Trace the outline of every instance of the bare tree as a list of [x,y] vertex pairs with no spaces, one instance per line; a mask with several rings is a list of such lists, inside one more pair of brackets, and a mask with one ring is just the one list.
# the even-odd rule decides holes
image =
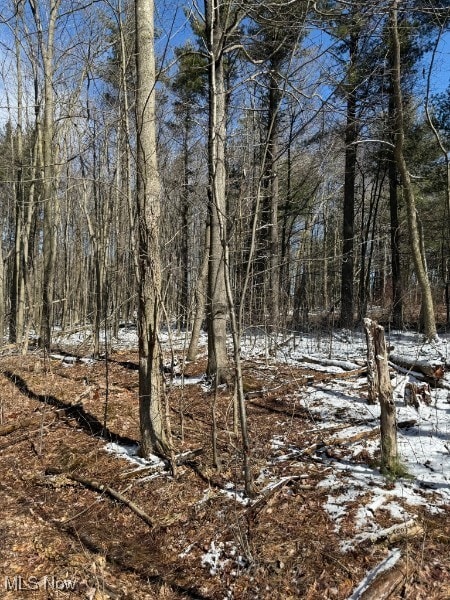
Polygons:
[[421,246],[421,240],[414,191],[404,155],[404,141],[405,137],[403,103],[401,84],[401,51],[398,24],[398,0],[392,0],[389,13],[390,27],[390,38],[393,56],[392,77],[393,94],[395,106],[395,142],[394,155],[398,170],[401,177],[407,212],[408,227],[411,252],[415,271],[422,295],[422,311],[425,337],[430,340],[434,339],[437,335],[432,294]]
[[158,336],[159,332],[161,303],[161,274],[159,240],[160,198],[160,183],[157,163],[156,146],[155,97],[154,16],[154,7],[153,0],[135,0],[136,38],[136,65],[137,79],[136,102],[137,150],[137,214],[139,271],[138,292],[139,374],[139,394],[141,441],[141,454],[147,457],[150,453],[167,454],[169,447],[165,425],[163,396],[164,392],[161,359],[161,349]]
[[55,31],[61,0],[50,0],[48,22],[45,28],[41,18],[40,5],[36,0],[29,0],[37,30],[39,47],[42,58],[44,85],[44,98],[42,138],[42,163],[41,167],[42,185],[42,199],[44,215],[43,224],[43,291],[42,314],[40,335],[42,347],[50,351],[54,290],[54,285],[58,215],[58,206],[56,197],[55,186],[54,142],[53,138],[55,115],[53,80],[54,70]]
[[207,315],[208,319],[208,374],[215,377],[217,383],[227,382],[229,367],[226,344],[226,333],[228,309],[225,282],[224,249],[222,245],[220,222],[226,219],[226,172],[225,155],[226,133],[226,101],[225,58],[224,49],[227,39],[230,15],[230,9],[228,2],[223,5],[216,0],[204,0],[205,18],[205,38],[209,61],[208,67],[209,83],[209,132],[208,136],[209,158],[209,184],[208,188],[210,229],[210,252],[209,259]]

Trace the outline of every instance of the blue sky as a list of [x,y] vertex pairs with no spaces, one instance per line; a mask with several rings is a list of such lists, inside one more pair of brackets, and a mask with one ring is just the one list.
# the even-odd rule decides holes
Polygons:
[[[435,58],[431,84],[432,92],[435,93],[439,93],[444,91],[448,88],[450,81],[450,32],[444,35],[440,41]],[[432,56],[429,54],[425,57],[424,64],[425,69],[427,69]]]
[[[167,51],[165,65],[170,65],[173,59],[173,49],[181,45],[192,36],[185,12],[190,6],[190,10],[195,11],[195,4],[178,0],[173,1],[167,0],[156,0],[155,14],[157,26],[161,34],[157,44],[159,52]],[[450,33],[446,33],[441,39],[436,55],[432,78],[431,93],[439,93],[445,91],[450,83]],[[11,47],[12,43],[9,29],[4,25],[0,25],[0,66],[4,75],[5,65],[9,64],[12,70],[14,62],[12,55],[6,51],[5,47],[2,43],[7,42]],[[426,74],[430,58],[430,54],[424,57],[423,63],[425,70],[425,77],[420,74],[417,83],[419,98],[424,98],[426,87]],[[7,117],[6,102],[3,77],[0,77],[0,123],[4,123]],[[198,5],[200,10],[204,9],[201,0]],[[10,77],[14,77],[12,72]]]

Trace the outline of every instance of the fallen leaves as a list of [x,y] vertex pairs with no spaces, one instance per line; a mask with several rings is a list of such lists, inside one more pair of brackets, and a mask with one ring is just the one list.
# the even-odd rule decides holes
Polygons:
[[[251,362],[251,377],[255,389],[272,388],[261,400],[248,402],[255,476],[261,473],[260,494],[254,503],[245,505],[237,501],[241,482],[239,449],[232,431],[229,393],[220,394],[217,413],[222,472],[213,471],[210,462],[209,394],[194,386],[170,390],[170,403],[178,410],[182,399],[184,419],[184,449],[205,448],[195,458],[195,467],[181,463],[175,480],[162,467],[157,480],[146,478],[153,470],[130,473],[130,462],[103,451],[105,442],[69,414],[62,415],[47,432],[41,455],[33,452],[30,440],[1,450],[0,479],[4,493],[1,562],[3,574],[60,574],[79,581],[78,598],[162,599],[177,600],[186,597],[220,598],[232,591],[233,598],[300,598],[345,600],[367,571],[379,562],[391,542],[407,547],[410,558],[418,564],[411,597],[444,598],[448,592],[450,521],[445,514],[428,516],[427,535],[388,537],[370,547],[370,551],[339,553],[340,535],[323,507],[327,491],[316,486],[332,468],[316,454],[320,450],[326,459],[325,449],[346,461],[359,440],[369,442],[377,432],[371,423],[363,433],[347,432],[346,414],[340,414],[341,422],[324,430],[318,421],[312,425],[309,413],[298,402],[298,382],[308,382],[308,371],[272,369],[270,386],[266,386],[267,369]],[[35,396],[25,394],[5,378],[4,426],[25,419],[39,419],[45,395],[67,403],[83,395],[83,411],[101,423],[104,416],[104,368],[100,362],[90,366],[78,362],[69,368],[56,363],[51,375],[33,367],[34,357],[17,358],[9,356],[0,364],[5,369],[18,374]],[[121,353],[120,360],[111,363],[111,382],[107,426],[112,433],[138,439],[136,371],[121,366],[119,362],[135,362],[135,354]],[[211,539],[223,544],[223,558],[229,561],[214,577],[200,563]],[[141,509],[156,526],[150,529],[119,498],[105,494],[114,489]],[[345,535],[356,536],[354,518],[349,518],[345,524]],[[174,437],[181,436],[180,410],[173,419]],[[47,465],[55,465],[64,473],[45,475]],[[367,449],[355,460],[366,463],[372,454]],[[351,507],[352,514],[368,499],[361,497]],[[271,448],[274,436],[283,441],[279,448]],[[100,484],[96,492],[86,487],[87,482]],[[393,525],[389,515],[383,515],[387,528]],[[191,372],[200,372],[200,365],[190,365]],[[4,437],[18,436],[13,430]]]

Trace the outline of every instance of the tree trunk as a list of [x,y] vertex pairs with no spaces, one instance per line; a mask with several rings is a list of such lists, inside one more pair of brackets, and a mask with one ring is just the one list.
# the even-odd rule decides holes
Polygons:
[[225,154],[226,132],[226,95],[224,71],[224,55],[223,51],[225,31],[221,23],[224,17],[220,13],[220,7],[215,0],[205,0],[206,41],[210,58],[209,67],[209,141],[209,185],[210,251],[208,281],[208,360],[207,373],[220,384],[229,381],[229,365],[226,344],[226,331],[228,310],[225,283],[224,250],[221,237],[221,219],[226,223],[226,175]]
[[[393,328],[401,330],[403,327],[403,297],[402,278],[400,256],[400,234],[399,211],[398,184],[397,178],[398,174],[394,149],[389,152],[388,163],[389,189],[390,229],[391,253],[392,287],[392,310]],[[396,119],[396,108],[393,81],[389,88],[389,101],[388,105],[389,117],[392,141],[395,143]],[[389,60],[390,68],[394,69],[394,62],[393,47],[389,53]]]
[[353,80],[354,65],[358,48],[358,35],[352,32],[350,36],[348,77],[347,90],[347,119],[345,137],[345,166],[344,189],[343,222],[343,241],[341,275],[341,327],[352,328],[354,323],[354,230],[355,208],[355,190],[357,147],[355,143],[358,130],[356,113],[357,109],[357,98]]
[[279,135],[280,107],[281,95],[279,87],[277,74],[279,70],[279,66],[276,61],[271,66],[271,71],[269,83],[269,128],[267,144],[267,154],[268,188],[270,200],[270,234],[268,247],[269,261],[269,291],[268,295],[269,303],[269,327],[275,334],[278,330],[280,315],[279,305],[280,291],[278,211],[279,201],[279,180],[278,173]]
[[450,324],[450,280],[450,268],[448,256],[450,255],[450,230],[449,226],[450,220],[450,160],[448,148],[445,146],[443,137],[434,122],[430,108],[430,90],[432,73],[439,44],[446,27],[443,22],[441,28],[435,42],[431,55],[431,60],[428,68],[426,97],[425,104],[425,112],[427,121],[439,147],[445,164],[445,198],[443,228],[443,242],[442,253],[443,257],[441,270],[445,291],[446,319],[447,329]]
[[187,328],[189,320],[189,187],[190,183],[189,172],[189,148],[190,126],[190,116],[188,115],[185,120],[183,135],[183,176],[182,207],[182,222],[181,245],[181,265],[182,269],[181,280],[180,310],[181,328]]
[[392,280],[392,308],[393,328],[400,330],[403,328],[403,295],[402,278],[400,256],[400,234],[399,213],[398,194],[397,171],[393,154],[389,161],[389,197],[390,219],[391,260]]
[[136,101],[137,151],[137,213],[139,270],[138,293],[139,377],[139,406],[141,441],[141,455],[145,457],[153,453],[166,455],[169,450],[164,416],[163,385],[161,349],[158,337],[159,331],[161,303],[161,277],[159,235],[160,205],[160,181],[157,167],[156,144],[155,99],[154,17],[154,7],[153,0],[135,0],[137,93]]
[[3,247],[0,241],[0,344],[3,344],[4,331],[5,319],[5,287],[4,274],[3,251]]
[[208,272],[210,236],[209,224],[205,231],[205,238],[203,255],[195,290],[195,313],[190,342],[186,358],[189,361],[194,361],[196,357],[201,327],[205,315],[206,295],[206,288]]
[[[9,338],[12,343],[21,343],[24,325],[24,300],[25,296],[24,275],[22,267],[25,259],[23,255],[24,231],[24,212],[25,204],[24,200],[23,169],[23,108],[22,95],[23,95],[21,49],[19,37],[19,29],[16,25],[15,34],[16,68],[17,74],[17,120],[15,160],[17,165],[15,192],[16,203],[15,218],[15,229],[13,274],[10,297],[10,306],[11,314],[10,319]],[[19,15],[23,16],[22,6],[18,5]]]
[[394,152],[397,168],[401,177],[406,204],[409,238],[414,268],[421,292],[422,300],[422,311],[425,337],[429,340],[435,339],[437,335],[431,286],[427,275],[421,250],[420,235],[413,187],[404,156],[404,127],[403,100],[401,86],[401,63],[400,44],[398,28],[398,0],[393,0],[390,9],[390,20],[391,40],[393,57],[392,82],[395,110],[395,145]]
[[47,38],[44,42],[44,33],[37,1],[33,0],[30,3],[38,32],[43,63],[44,85],[44,106],[42,136],[42,187],[43,223],[43,268],[42,291],[43,295],[40,334],[41,345],[46,351],[50,351],[51,341],[51,331],[53,323],[53,307],[55,280],[56,246],[58,218],[58,206],[55,191],[55,179],[54,142],[53,137],[55,116],[54,105],[53,77],[54,71],[54,41],[56,25],[61,0],[52,0],[50,4],[50,11],[47,28]]

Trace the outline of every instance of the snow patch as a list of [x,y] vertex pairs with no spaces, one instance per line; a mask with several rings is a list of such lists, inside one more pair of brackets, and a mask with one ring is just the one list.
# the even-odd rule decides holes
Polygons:
[[105,447],[106,451],[114,455],[118,458],[123,458],[137,467],[137,471],[151,467],[156,469],[165,468],[165,463],[157,455],[152,455],[145,459],[138,455],[139,448],[139,444],[127,445],[122,445],[114,443],[108,443]]
[[204,567],[209,567],[209,571],[212,576],[216,575],[220,569],[221,571],[225,565],[229,562],[228,559],[221,559],[223,552],[224,546],[223,542],[218,542],[217,546],[213,539],[210,544],[208,551],[201,557],[201,565]]

